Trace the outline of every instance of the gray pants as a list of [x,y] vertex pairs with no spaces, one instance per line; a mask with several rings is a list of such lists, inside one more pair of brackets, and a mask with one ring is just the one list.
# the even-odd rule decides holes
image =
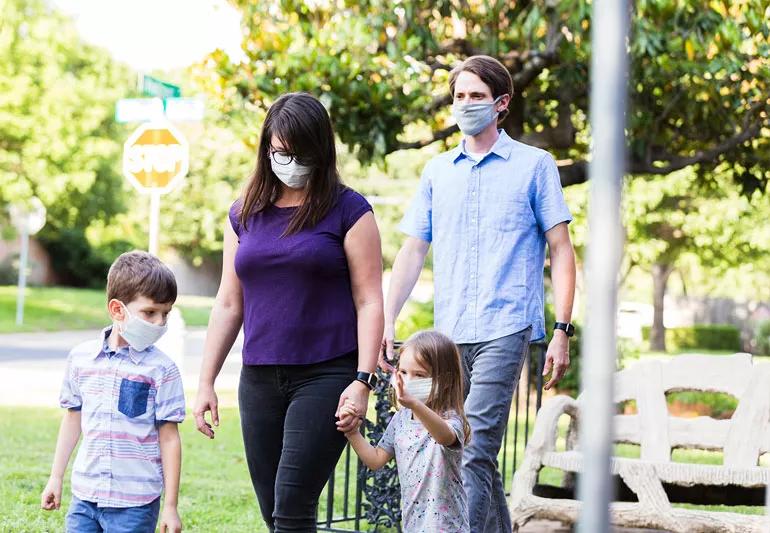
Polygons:
[[465,389],[465,411],[471,427],[471,440],[464,450],[463,461],[463,482],[468,500],[470,530],[475,533],[511,533],[512,527],[497,459],[508,418],[514,390],[518,381],[523,363],[526,358],[531,332],[530,328],[492,341],[459,345],[464,367]]

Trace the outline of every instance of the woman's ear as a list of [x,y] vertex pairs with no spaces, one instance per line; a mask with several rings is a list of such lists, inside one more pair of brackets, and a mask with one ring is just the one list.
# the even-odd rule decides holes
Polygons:
[[109,314],[112,321],[117,322],[121,322],[125,320],[126,316],[125,309],[123,305],[119,300],[115,299],[111,299],[107,305],[107,309]]

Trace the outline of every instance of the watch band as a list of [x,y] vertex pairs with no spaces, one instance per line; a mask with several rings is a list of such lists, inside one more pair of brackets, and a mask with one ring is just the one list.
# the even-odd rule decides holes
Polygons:
[[370,390],[374,389],[378,381],[376,374],[367,372],[359,371],[356,376],[356,380],[361,382],[365,384]]
[[554,322],[554,330],[559,329],[565,332],[568,337],[574,336],[575,329],[573,324],[560,322]]

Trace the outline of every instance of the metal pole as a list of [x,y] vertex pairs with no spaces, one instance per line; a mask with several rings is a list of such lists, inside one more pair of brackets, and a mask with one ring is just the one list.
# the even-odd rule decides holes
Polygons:
[[18,280],[17,308],[16,317],[16,325],[20,327],[23,323],[26,280],[26,272],[28,260],[29,234],[26,222],[22,224],[21,235],[21,244],[19,265]]
[[157,255],[158,251],[159,216],[160,206],[160,193],[153,191],[150,195],[150,217],[149,240],[149,252],[154,255]]
[[590,111],[592,139],[592,157],[589,170],[591,189],[589,216],[589,242],[586,266],[586,326],[583,337],[582,352],[585,356],[582,377],[583,396],[581,410],[586,415],[581,419],[580,446],[584,459],[584,469],[579,478],[578,497],[583,503],[578,525],[578,533],[607,533],[609,529],[609,506],[612,494],[609,464],[612,447],[612,425],[613,407],[612,380],[616,365],[616,339],[617,281],[622,248],[620,209],[621,184],[625,169],[625,115],[626,109],[628,0],[594,0],[592,12],[592,50]]

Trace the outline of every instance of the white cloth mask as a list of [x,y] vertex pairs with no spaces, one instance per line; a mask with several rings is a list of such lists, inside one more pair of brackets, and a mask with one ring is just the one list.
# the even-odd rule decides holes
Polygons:
[[136,351],[142,351],[155,343],[166,333],[167,329],[166,325],[159,326],[141,319],[133,315],[128,311],[127,307],[123,304],[127,317],[122,323],[118,323],[118,331],[122,338]]
[[424,403],[428,402],[432,388],[432,378],[416,378],[405,381],[405,390],[416,399]]
[[294,160],[284,166],[277,163],[271,158],[271,167],[276,176],[286,185],[291,188],[298,189],[302,189],[306,187],[313,170],[312,167],[301,165]]

